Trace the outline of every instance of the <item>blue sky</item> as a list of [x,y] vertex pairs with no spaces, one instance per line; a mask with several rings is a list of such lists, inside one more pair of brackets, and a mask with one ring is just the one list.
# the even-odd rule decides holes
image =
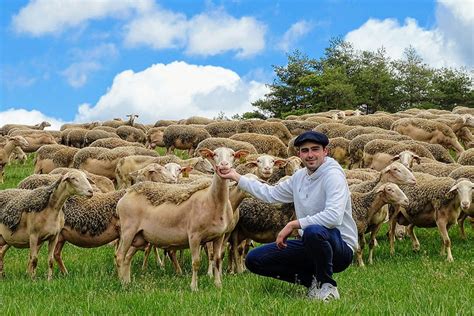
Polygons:
[[400,58],[405,47],[413,45],[428,64],[438,67],[447,66],[474,68],[474,0],[366,1],[347,0],[305,1],[234,0],[224,1],[90,0],[3,0],[0,13],[0,126],[8,122],[37,123],[45,119],[51,121],[54,129],[64,122],[103,120],[138,112],[141,122],[150,123],[160,119],[177,119],[197,115],[215,117],[221,110],[228,116],[253,110],[250,103],[261,97],[268,91],[265,84],[273,81],[272,65],[286,65],[286,54],[297,49],[316,59],[321,56],[331,37],[340,36],[353,43],[356,48],[370,50],[384,46],[391,57]]

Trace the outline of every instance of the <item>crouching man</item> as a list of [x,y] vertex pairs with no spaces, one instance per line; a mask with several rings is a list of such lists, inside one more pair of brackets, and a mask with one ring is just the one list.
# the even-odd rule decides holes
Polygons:
[[[245,263],[248,269],[254,273],[304,285],[308,288],[308,298],[326,302],[340,298],[333,274],[344,270],[351,264],[357,245],[357,228],[352,216],[350,192],[343,169],[333,158],[327,157],[329,140],[325,134],[309,130],[298,136],[293,142],[305,167],[299,170],[287,180],[274,186],[269,185],[241,176],[234,170],[220,177],[236,180],[241,188],[267,203],[294,203],[297,219],[288,223],[278,234],[276,242],[260,246],[248,253]],[[294,229],[298,229],[302,239],[287,240]]]

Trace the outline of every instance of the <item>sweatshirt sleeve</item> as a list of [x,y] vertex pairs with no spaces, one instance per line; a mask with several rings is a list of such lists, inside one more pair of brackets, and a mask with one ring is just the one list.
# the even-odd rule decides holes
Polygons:
[[339,172],[327,176],[324,182],[324,188],[326,197],[326,201],[324,210],[314,215],[304,217],[299,219],[300,225],[303,230],[308,226],[316,224],[324,226],[330,229],[341,225],[342,223],[345,210],[348,198],[350,202],[350,194],[345,177]]
[[242,176],[238,182],[239,187],[248,192],[255,197],[267,203],[289,203],[293,202],[292,177],[285,181],[274,186],[259,182],[259,181]]

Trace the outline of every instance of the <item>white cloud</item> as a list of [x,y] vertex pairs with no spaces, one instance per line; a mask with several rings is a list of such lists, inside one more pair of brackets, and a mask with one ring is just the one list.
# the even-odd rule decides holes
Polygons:
[[244,17],[237,19],[221,11],[214,11],[214,12],[198,15],[192,18],[189,22],[189,42],[186,50],[188,54],[206,56],[211,55],[215,55],[229,51],[237,51],[237,57],[245,58],[256,54],[263,50],[265,46],[265,40],[266,26],[252,17]]
[[113,59],[118,55],[118,51],[115,45],[111,43],[104,43],[88,50],[76,49],[71,50],[69,54],[73,56],[71,57],[76,61],[69,65],[67,68],[60,72],[67,80],[70,85],[75,88],[80,88],[86,84],[90,75],[95,72],[103,68],[102,64]]
[[31,0],[27,6],[22,8],[18,14],[13,17],[13,26],[16,31],[22,33],[28,33],[34,36],[39,36],[50,33],[59,33],[63,31],[67,28],[79,26],[88,20],[99,19],[112,16],[122,18],[129,16],[133,12],[145,12],[151,9],[154,5],[153,0],[102,0],[98,1],[94,0]]
[[293,24],[285,33],[282,38],[280,43],[278,44],[278,48],[286,52],[290,50],[295,43],[310,31],[312,27],[311,23],[304,20],[302,20]]
[[43,121],[48,121],[52,126],[45,128],[48,130],[59,130],[60,126],[66,122],[59,120],[55,118],[49,117],[38,111],[34,110],[29,111],[24,109],[18,109],[12,108],[7,110],[0,113],[0,126],[13,123],[15,124],[19,124],[34,125],[42,122]]
[[253,81],[248,82],[243,80],[233,71],[220,67],[191,65],[184,62],[175,62],[168,64],[155,64],[140,72],[135,72],[128,70],[117,75],[107,93],[101,97],[95,106],[88,104],[80,104],[75,121],[85,121],[104,120],[119,116],[123,117],[130,113],[139,113],[141,122],[152,123],[159,119],[179,119],[197,115],[211,118],[216,116],[222,110],[229,117],[235,114],[255,110],[250,103],[260,98],[269,91],[264,84]]
[[410,46],[414,47],[426,63],[436,67],[447,67],[474,66],[474,39],[471,32],[474,28],[474,1],[440,0],[437,7],[437,16],[436,25],[430,29],[420,27],[414,18],[406,18],[402,26],[396,19],[370,19],[359,28],[346,34],[345,40],[352,42],[357,49],[374,51],[383,46],[390,57],[397,59],[402,58],[404,50]]
[[96,62],[80,62],[71,64],[68,68],[61,72],[61,73],[67,80],[70,85],[75,88],[79,88],[85,85],[91,73],[97,71],[101,69],[101,65]]
[[176,48],[181,47],[185,44],[187,25],[186,17],[183,15],[164,10],[155,10],[155,11],[137,18],[125,26],[125,44],[129,46],[148,45],[155,49]]

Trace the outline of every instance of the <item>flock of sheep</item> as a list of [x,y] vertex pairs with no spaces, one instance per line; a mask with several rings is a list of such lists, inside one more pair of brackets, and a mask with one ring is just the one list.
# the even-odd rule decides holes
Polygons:
[[[474,185],[474,109],[458,107],[452,111],[412,109],[395,113],[379,112],[363,116],[358,110],[335,110],[280,119],[219,121],[198,117],[177,121],[158,120],[153,127],[137,123],[137,115],[128,115],[128,120],[115,119],[110,121],[63,125],[59,131],[43,130],[50,125],[46,122],[33,126],[6,124],[0,130],[0,184],[4,180],[4,166],[12,160],[26,161],[26,153],[36,152],[34,173],[20,182],[17,188],[0,191],[0,277],[4,275],[4,255],[10,247],[31,248],[28,269],[31,276],[35,276],[40,245],[48,240],[48,279],[52,278],[55,260],[64,274],[68,272],[60,254],[66,242],[82,247],[98,247],[116,242],[115,261],[119,277],[125,284],[131,281],[131,261],[137,250],[145,250],[144,268],[151,250],[155,249],[158,264],[164,264],[156,249],[164,249],[178,275],[182,273],[175,251],[190,248],[192,260],[192,289],[197,290],[202,245],[205,249],[209,262],[208,274],[214,277],[216,286],[221,286],[222,256],[229,249],[229,271],[239,273],[244,270],[243,259],[252,241],[263,243],[274,241],[279,231],[295,216],[293,204],[266,204],[241,191],[236,184],[217,176],[216,170],[223,172],[234,167],[241,174],[273,185],[285,179],[303,166],[293,145],[295,137],[305,131],[313,129],[327,134],[330,139],[329,150],[331,156],[344,166],[352,197],[353,211],[359,234],[359,248],[356,254],[356,263],[364,266],[363,251],[366,244],[365,235],[370,233],[368,262],[372,263],[376,236],[382,225],[388,221],[391,254],[395,252],[395,240],[407,233],[412,240],[414,250],[419,250],[420,244],[414,232],[414,227],[438,227],[442,240],[442,252],[447,251],[446,260],[453,261],[448,230],[451,225],[459,223],[462,237],[466,238],[463,225],[466,217],[474,217],[474,206],[471,202]],[[174,149],[187,150],[190,158],[182,159],[174,155]],[[155,147],[166,147],[167,155],[159,156]]]

